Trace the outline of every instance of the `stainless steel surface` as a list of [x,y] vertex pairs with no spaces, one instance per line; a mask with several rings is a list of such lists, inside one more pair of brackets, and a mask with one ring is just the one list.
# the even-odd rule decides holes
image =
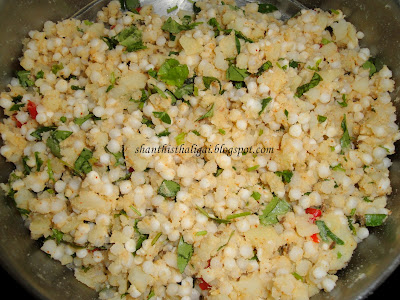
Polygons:
[[[72,299],[96,299],[96,293],[75,280],[72,273],[58,262],[48,258],[38,247],[38,243],[30,239],[29,234],[13,204],[5,200],[1,193],[0,210],[0,262],[3,267],[27,289],[41,299],[63,300]],[[345,300],[366,298],[400,263],[400,202],[398,190],[400,186],[400,153],[392,156],[391,178],[393,190],[388,206],[394,212],[383,227],[371,230],[371,235],[359,245],[348,267],[339,273],[340,280],[332,293],[321,293],[312,299],[338,299]],[[400,7],[399,0],[326,0],[303,0],[298,2],[293,0],[267,1],[276,5],[285,12],[285,16],[293,16],[303,5],[311,8],[320,7],[324,9],[342,9],[348,18],[357,28],[366,34],[361,44],[370,48],[373,55],[378,55],[392,70],[396,81],[400,87]],[[74,15],[79,9],[88,6],[77,15],[84,19],[94,18],[96,10],[109,1],[65,0],[0,0],[0,73],[0,90],[4,89],[18,67],[18,58],[21,53],[21,41],[31,29],[41,29],[45,20],[56,21]],[[162,14],[170,7],[177,5],[184,9],[189,9],[191,5],[187,0],[146,0],[141,3],[154,4],[156,12]],[[0,180],[5,183],[12,167],[0,158]],[[398,86],[393,95],[398,117],[400,112],[399,95]],[[247,1],[238,0],[239,6]],[[398,143],[396,149],[400,152]]]

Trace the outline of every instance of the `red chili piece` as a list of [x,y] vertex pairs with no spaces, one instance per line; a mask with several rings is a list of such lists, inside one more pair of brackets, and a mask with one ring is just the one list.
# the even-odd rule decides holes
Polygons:
[[211,285],[204,281],[203,278],[199,278],[198,281],[199,279],[199,287],[203,290],[209,290],[211,289]]
[[313,242],[317,243],[321,242],[320,241],[318,237],[316,232],[315,234],[311,235],[311,240],[312,238]]
[[315,222],[317,217],[320,217],[322,213],[321,210],[313,208],[308,208],[304,211],[308,214],[310,214],[314,216],[309,219],[313,222],[314,224]]
[[21,128],[23,124],[16,119],[15,115],[14,114],[11,118],[16,122],[16,126],[19,128]]
[[32,118],[33,119],[35,120],[38,113],[37,114],[36,104],[33,102],[29,100],[28,99],[27,109],[29,113]]
[[142,8],[142,7],[139,7],[135,9],[137,10],[135,11],[140,12]]

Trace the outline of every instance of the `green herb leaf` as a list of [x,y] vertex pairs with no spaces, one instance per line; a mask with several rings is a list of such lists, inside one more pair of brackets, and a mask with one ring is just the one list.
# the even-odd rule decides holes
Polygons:
[[236,231],[232,231],[232,232],[229,237],[227,242],[221,246],[217,249],[217,252],[220,251],[220,250],[228,245],[231,239],[235,232]]
[[332,41],[325,39],[327,38],[322,38],[321,43],[322,45],[326,45],[327,44],[332,43]]
[[202,116],[200,117],[195,121],[199,121],[204,119],[213,117],[214,113],[214,106],[215,104],[213,103],[206,113]]
[[58,64],[54,64],[51,69],[52,73],[56,75],[58,72],[64,68],[62,63]]
[[249,172],[257,170],[259,167],[259,165],[255,165],[255,166],[247,168],[248,173]]
[[306,92],[315,87],[319,84],[319,82],[323,80],[321,76],[317,73],[314,73],[310,82],[306,84],[299,86],[296,91],[295,95],[296,97],[300,97]]
[[177,249],[177,265],[180,272],[183,273],[185,269],[193,254],[194,250],[192,245],[185,242],[184,241],[183,237],[181,236]]
[[365,217],[365,222],[366,226],[373,227],[377,226],[381,226],[383,223],[383,222],[387,216],[386,214],[366,214]]
[[328,238],[329,238],[337,244],[340,245],[344,245],[344,242],[331,231],[328,227],[325,222],[321,220],[317,220],[315,223],[318,227],[320,231],[319,234],[324,242],[328,242],[329,241]]
[[92,166],[89,160],[93,157],[93,152],[86,148],[84,148],[75,162],[74,166],[75,170],[79,171],[79,172],[87,174],[92,171]]
[[272,200],[268,204],[263,211],[261,215],[259,215],[260,223],[265,226],[274,224],[278,223],[278,218],[276,218],[280,215],[283,215],[290,211],[291,207],[290,206],[286,201],[274,196]]
[[265,109],[272,100],[272,98],[271,97],[267,97],[269,98],[262,99],[262,108],[260,112],[259,113],[260,116],[264,111]]
[[142,37],[142,33],[134,24],[130,27],[125,29],[115,36],[115,38],[119,43],[121,45],[126,47],[126,51],[129,52],[134,52],[148,48],[143,44]]
[[371,60],[366,61],[363,65],[362,64],[363,69],[369,69],[369,76],[371,77],[377,72],[376,68],[374,64]]
[[342,166],[340,162],[339,164],[336,164],[338,165],[331,167],[333,166],[329,167],[334,171],[340,171],[344,172],[346,171]]
[[342,150],[343,151],[351,146],[351,140],[347,127],[346,119],[346,115],[345,114],[341,123],[341,127],[343,131],[343,134],[340,140],[340,142]]
[[168,198],[175,198],[177,194],[180,190],[180,185],[174,181],[170,180],[164,180],[161,184],[158,190],[158,194]]
[[30,71],[22,70],[16,73],[18,79],[21,86],[26,88],[34,85],[34,81],[31,79],[30,78]]
[[52,234],[51,238],[55,239],[55,240],[58,246],[60,244],[63,239],[63,237],[64,233],[58,230],[53,228],[52,230],[53,234]]
[[178,146],[184,143],[184,138],[185,140],[186,133],[182,132],[183,133],[178,134],[175,138],[176,143]]
[[195,236],[203,236],[207,234],[208,232],[204,230],[205,231],[199,231],[195,233]]
[[185,80],[188,78],[189,72],[187,65],[183,65],[179,63],[180,62],[174,59],[167,59],[162,65],[159,70],[158,74],[160,77],[161,81],[165,82],[166,84],[173,85],[180,87],[184,84]]
[[197,210],[202,214],[206,216],[208,218],[220,224],[222,223],[226,224],[232,222],[229,220],[225,219],[221,219],[217,217],[209,215],[206,210],[196,205]]
[[219,93],[221,94],[222,85],[219,79],[218,79],[214,77],[203,76],[203,83],[206,89],[209,89],[211,85],[211,83],[216,81],[217,83],[218,81],[219,87]]
[[31,167],[28,166],[27,162],[29,159],[29,157],[28,156],[24,156],[22,159],[23,168],[24,168],[23,174],[25,175],[29,175],[31,172]]
[[99,120],[102,118],[97,118],[93,113],[89,113],[89,114],[85,116],[80,118],[76,118],[74,119],[74,123],[80,126],[88,120],[92,118],[95,120]]
[[283,170],[285,171],[277,171],[274,173],[278,176],[282,177],[282,181],[285,183],[290,183],[291,179],[293,175],[293,172],[288,170]]
[[51,161],[49,159],[47,162],[47,171],[49,178],[49,180],[51,180],[55,183],[54,173],[52,169]]
[[240,82],[244,81],[244,80],[249,74],[246,69],[241,69],[233,65],[230,65],[227,70],[226,72],[226,76],[227,80],[231,81]]
[[69,137],[72,133],[71,131],[64,131],[56,130],[54,131],[53,131],[48,139],[47,138],[46,144],[50,149],[53,155],[59,158],[61,158],[62,157],[60,151],[60,142],[64,140]]
[[251,196],[252,197],[257,201],[260,200],[261,196],[262,195],[258,192],[254,191],[253,192]]
[[327,119],[327,117],[319,115],[318,116],[317,118],[319,123],[322,123],[326,121]]
[[35,155],[36,165],[36,170],[39,172],[41,168],[42,164],[43,166],[43,161],[40,157],[40,153],[39,152],[35,152],[34,155]]
[[250,212],[241,212],[243,213],[232,214],[227,216],[226,219],[229,220],[235,219],[241,217],[247,216],[253,214]]
[[163,122],[167,124],[171,124],[172,121],[171,120],[170,116],[165,112],[153,112],[153,115],[157,118],[158,118]]

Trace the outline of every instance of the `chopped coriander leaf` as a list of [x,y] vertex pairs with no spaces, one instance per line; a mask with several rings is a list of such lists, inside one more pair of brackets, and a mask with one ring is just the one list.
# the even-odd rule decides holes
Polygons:
[[72,85],[71,88],[73,90],[85,90],[85,87],[75,86],[77,85]]
[[286,110],[285,108],[284,113],[286,117],[287,119],[289,114],[289,113],[287,109]]
[[188,84],[184,84],[184,85],[180,87],[175,90],[174,95],[177,99],[183,99],[183,96],[186,95],[193,95],[194,93],[194,83],[190,83]]
[[210,87],[212,82],[218,82],[219,86],[219,93],[221,94],[222,85],[219,79],[218,79],[214,77],[212,77],[204,76],[203,79],[203,83],[206,89],[209,89]]
[[337,252],[337,257],[339,260],[342,256],[342,253],[341,252]]
[[107,87],[106,92],[107,93],[112,89],[114,88],[116,81],[115,73],[113,71],[110,76],[110,82],[111,84]]
[[23,174],[25,175],[29,175],[31,172],[31,167],[28,166],[27,162],[29,159],[29,157],[28,156],[24,156],[22,159],[23,168],[24,168]]
[[180,190],[180,185],[174,181],[170,180],[164,180],[161,184],[158,190],[158,194],[165,197],[170,198],[175,198],[177,194]]
[[22,70],[20,72],[19,70],[16,74],[20,84],[23,87],[29,87],[34,85],[34,81],[31,79],[30,78],[30,71]]
[[207,234],[208,233],[205,229],[204,231],[200,231],[196,232],[195,236],[203,236]]
[[241,213],[233,214],[227,216],[226,219],[228,220],[235,219],[241,217],[247,216],[253,214],[250,212],[245,212]]
[[178,9],[178,8],[177,4],[176,6],[172,7],[168,9],[167,8],[167,13],[170,13]]
[[40,153],[39,152],[35,152],[34,155],[35,155],[36,165],[36,170],[39,172],[41,168],[42,164],[43,166],[43,161],[40,157]]
[[259,76],[266,71],[272,67],[272,63],[269,61],[268,61],[261,65],[261,66],[258,70],[256,74],[254,75]]
[[114,166],[125,165],[125,159],[123,151],[121,152],[114,153],[108,150],[107,146],[104,147],[105,151],[109,154],[112,154],[114,157],[116,162],[115,162]]
[[353,218],[352,220],[351,216],[347,216],[349,229],[351,230],[353,235],[356,235],[356,230],[353,224]]
[[298,68],[299,64],[299,62],[292,60],[290,60],[289,63],[289,67],[296,68]]
[[292,274],[297,280],[304,281],[304,278],[302,276],[295,272],[292,273]]
[[135,25],[131,25],[131,27],[125,29],[115,36],[115,38],[119,43],[121,45],[126,47],[126,51],[129,52],[134,52],[148,48],[143,44],[142,37],[142,33]]
[[314,73],[310,82],[306,84],[304,84],[298,87],[295,94],[296,97],[300,97],[306,92],[315,87],[319,84],[319,82],[323,80],[321,76],[317,73]]
[[223,169],[218,167],[216,172],[212,174],[216,177],[217,177],[222,174],[222,172],[225,170]]
[[321,220],[316,220],[315,223],[319,229],[319,234],[324,242],[328,242],[329,241],[328,238],[329,238],[337,244],[340,245],[344,245],[344,242],[331,231],[328,227],[325,222]]
[[93,113],[89,113],[89,114],[83,117],[79,118],[74,118],[74,123],[80,126],[88,120],[91,119],[98,120],[101,118],[97,118]]
[[266,13],[271,13],[278,10],[279,9],[275,6],[271,4],[265,3],[259,3],[258,8],[258,12],[261,13],[268,14]]
[[155,244],[161,236],[163,234],[160,232],[158,233],[157,234],[154,238],[151,243],[151,246],[154,246]]
[[228,245],[231,239],[235,232],[235,229],[230,235],[227,242],[219,247],[217,250],[217,252],[220,251],[220,250]]
[[377,226],[381,226],[383,223],[383,222],[387,216],[386,214],[366,214],[365,217],[365,222],[366,226],[373,227]]
[[14,104],[10,107],[9,111],[20,111],[21,108],[25,106],[25,104],[23,103],[19,104]]
[[187,65],[181,64],[180,64],[178,60],[174,59],[167,59],[161,66],[158,72],[158,74],[160,77],[161,81],[162,81],[167,84],[172,85],[179,87],[181,87],[184,83],[187,78],[188,78],[189,72]]
[[259,165],[255,165],[255,166],[247,168],[248,173],[249,172],[257,170],[259,167]]
[[158,118],[163,122],[167,124],[171,124],[172,121],[171,120],[170,116],[165,112],[153,112],[153,115],[157,118]]
[[272,98],[271,97],[267,97],[269,98],[262,99],[262,108],[260,112],[259,113],[260,116],[264,111],[267,106],[272,100]]
[[184,143],[184,140],[186,136],[186,133],[182,132],[183,133],[178,134],[175,138],[176,143],[178,146]]
[[154,78],[157,79],[157,72],[154,70],[152,69],[151,68],[148,72],[149,75]]
[[32,212],[29,210],[17,207],[18,212],[22,215],[26,216],[30,216],[28,215]]
[[201,134],[196,130],[194,130],[190,131],[196,135],[196,136],[200,136]]
[[147,297],[147,300],[148,300],[155,296],[155,291],[154,293],[153,287]]
[[293,172],[288,170],[283,170],[285,171],[277,171],[274,173],[278,176],[282,177],[282,181],[285,183],[290,183],[291,179],[293,175]]
[[185,269],[193,254],[194,250],[192,245],[185,242],[184,241],[183,237],[181,236],[177,249],[177,266],[180,272],[183,273]]
[[322,45],[326,45],[332,42],[332,41],[329,40],[325,38],[322,38],[321,43]]
[[154,128],[155,126],[150,119],[149,119],[145,117],[143,117],[141,123],[146,125],[146,126],[150,128]]
[[261,194],[259,192],[253,191],[253,194],[252,192],[251,197],[253,197],[256,201],[260,200],[261,196]]
[[83,21],[85,25],[90,26],[94,24],[94,23],[88,20],[85,20]]
[[54,173],[52,167],[50,159],[48,160],[47,161],[47,171],[49,178],[49,179],[53,181],[54,184],[55,182]]
[[241,82],[249,75],[248,71],[245,69],[241,69],[231,64],[228,68],[226,72],[226,79],[230,81]]
[[57,127],[53,126],[42,126],[44,127],[40,127],[31,133],[30,135],[40,141],[42,140],[42,134],[45,132],[53,131],[57,129]]
[[330,170],[331,169],[334,171],[340,171],[344,172],[346,171],[342,166],[340,162],[339,164],[338,164],[334,166],[330,166]]
[[204,119],[213,117],[214,113],[214,106],[215,104],[213,103],[205,114],[197,119],[195,120],[198,121],[202,120]]
[[386,150],[387,153],[390,153],[390,150],[388,148],[381,145],[379,145],[379,147],[385,150]]
[[128,206],[139,216],[143,216],[142,215],[139,210],[138,210],[132,205]]
[[226,133],[226,131],[222,129],[218,129],[218,130],[220,134],[225,135]]
[[168,55],[168,56],[175,55],[179,55],[180,52],[174,51],[170,51]]
[[333,9],[329,10],[332,12],[330,13],[333,13],[337,15],[340,13],[338,10]]
[[202,214],[206,216],[208,218],[220,224],[222,223],[225,224],[229,223],[232,221],[225,219],[221,219],[217,217],[209,215],[206,210],[198,206],[196,206],[197,210]]
[[57,245],[59,245],[63,239],[63,237],[64,233],[58,230],[53,228],[52,230],[53,234],[52,234],[51,238],[55,239]]
[[345,107],[349,106],[348,105],[346,99],[346,95],[344,94],[342,96],[342,100],[344,101],[340,102],[337,102],[340,106]]
[[317,118],[318,122],[321,123],[325,122],[327,119],[327,117],[325,116],[318,115]]
[[39,71],[36,75],[36,79],[43,79],[44,77],[44,71],[40,70],[42,71]]
[[377,70],[374,64],[371,60],[366,61],[362,66],[363,68],[364,69],[366,70],[369,69],[369,76],[372,77],[377,71]]
[[341,144],[342,151],[350,147],[351,145],[351,139],[348,130],[346,120],[346,116],[345,114],[341,123],[341,127],[343,131],[343,134],[340,140],[340,144]]
[[167,130],[169,129],[167,129],[163,131],[158,134],[155,135],[158,137],[169,136],[171,133]]
[[58,64],[54,64],[51,69],[52,73],[56,75],[58,72],[64,68],[62,63]]
[[274,224],[278,223],[278,216],[283,215],[290,211],[291,207],[290,206],[286,201],[274,196],[272,200],[268,204],[263,211],[261,215],[259,215],[260,223],[265,226]]
[[181,25],[170,17],[166,21],[161,28],[161,29],[170,33],[171,34],[177,34],[183,31],[194,29],[196,26],[202,24],[202,22],[190,23],[191,19],[191,17],[189,16],[185,16]]
[[319,65],[322,61],[322,59],[320,59],[316,61],[315,66],[307,66],[308,69],[316,71],[320,71]]
[[106,37],[104,36],[100,38],[108,45],[109,49],[110,50],[115,49],[115,48],[118,44],[118,39],[117,41],[115,37]]
[[86,148],[84,148],[77,159],[74,164],[74,169],[81,173],[83,173],[87,174],[92,171],[92,166],[89,160],[93,157],[93,152]]
[[56,130],[51,133],[51,134],[47,140],[46,143],[53,155],[59,158],[63,157],[61,155],[60,142],[64,140],[69,137],[72,133],[71,131],[66,131]]

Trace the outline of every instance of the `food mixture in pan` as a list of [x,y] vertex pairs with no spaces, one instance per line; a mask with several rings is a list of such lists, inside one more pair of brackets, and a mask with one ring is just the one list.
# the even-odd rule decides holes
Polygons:
[[400,137],[390,93],[394,88],[391,71],[358,42],[365,35],[348,22],[342,11],[303,10],[285,22],[274,5],[251,3],[238,8],[232,0],[193,2],[193,11],[179,11],[173,6],[162,16],[154,14],[151,7],[128,1],[113,1],[98,13],[96,22],[69,19],[56,23],[46,22],[42,31],[29,31],[20,61],[21,69],[0,98],[5,117],[0,126],[2,140],[1,154],[16,166],[2,190],[14,201],[34,239],[39,240],[45,253],[73,270],[78,280],[98,291],[101,299],[272,299],[307,299],[320,291],[331,292],[339,278],[334,274],[346,266],[358,244],[369,235],[369,228],[381,225],[391,212],[385,208],[391,189],[388,169],[392,162],[387,156],[394,153],[394,143]]

